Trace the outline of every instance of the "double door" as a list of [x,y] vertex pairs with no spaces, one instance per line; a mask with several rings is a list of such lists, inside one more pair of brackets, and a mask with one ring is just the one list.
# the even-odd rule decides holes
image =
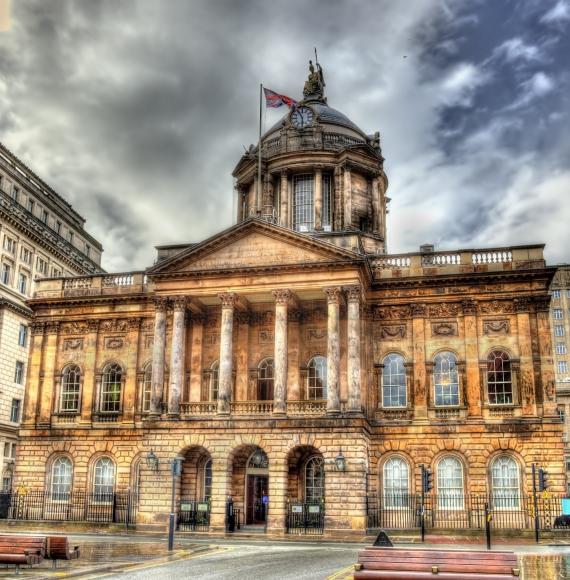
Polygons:
[[268,495],[268,476],[264,475],[257,475],[247,474],[247,487],[246,494],[247,498],[246,511],[246,524],[250,525],[261,524],[265,524],[267,517]]

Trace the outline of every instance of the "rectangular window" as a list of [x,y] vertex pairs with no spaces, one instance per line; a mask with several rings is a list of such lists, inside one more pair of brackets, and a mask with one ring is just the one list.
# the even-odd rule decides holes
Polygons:
[[12,191],[12,197],[14,201],[18,202],[19,198],[19,188],[15,186],[13,186]]
[[10,284],[11,274],[11,267],[8,263],[3,263],[2,265],[1,280],[3,284],[8,285]]
[[90,257],[90,253],[91,249],[89,245],[86,244],[85,247],[85,254],[88,258]]
[[24,324],[20,324],[18,341],[18,345],[22,347],[26,347],[27,343],[28,330],[28,326]]
[[57,234],[61,234],[61,229],[62,223],[60,221],[56,221],[55,226],[55,228],[54,228]]
[[555,320],[559,320],[563,319],[563,310],[561,309],[553,309],[553,317]]
[[43,259],[39,257],[38,256],[36,264],[37,272],[42,275],[46,275],[47,273],[47,261]]
[[563,374],[568,373],[568,365],[566,361],[558,361],[557,365],[558,373],[562,373]]
[[71,231],[69,231],[68,236],[68,240],[70,244],[73,244],[74,238],[74,233]]
[[24,374],[24,362],[20,361],[16,361],[15,371],[14,382],[18,384],[23,384]]
[[49,215],[47,211],[45,210],[43,210],[42,213],[42,220],[46,225],[48,222],[48,215]]
[[27,289],[27,285],[28,279],[26,275],[22,273],[19,273],[18,282],[18,291],[23,294],[26,294]]
[[332,223],[332,189],[331,185],[332,181],[330,175],[326,174],[322,176],[322,226],[325,231],[331,231]]
[[555,325],[554,328],[554,333],[556,337],[563,337],[564,335],[564,326],[562,325]]
[[52,269],[52,277],[61,277],[62,273],[63,272],[59,269],[55,267],[53,268]]
[[6,235],[4,237],[3,246],[4,250],[5,250],[13,254],[15,253],[16,247],[16,241],[12,238]]
[[567,289],[566,294],[569,299],[570,297],[570,289]]
[[20,255],[20,259],[27,264],[31,264],[32,257],[32,253],[31,250],[23,246],[22,245]]
[[564,343],[557,343],[556,346],[556,354],[566,354],[567,352],[566,344]]
[[34,212],[35,205],[35,201],[30,198],[28,198],[27,208],[29,212],[33,214]]
[[21,400],[19,399],[12,399],[12,402],[10,420],[15,423],[18,423],[20,420],[20,414]]
[[561,295],[561,291],[558,289],[554,290],[553,290],[552,294],[552,298],[555,299],[560,299]]
[[294,190],[293,225],[294,229],[298,231],[309,231],[314,229],[314,181],[312,173],[303,175],[296,175],[293,180]]

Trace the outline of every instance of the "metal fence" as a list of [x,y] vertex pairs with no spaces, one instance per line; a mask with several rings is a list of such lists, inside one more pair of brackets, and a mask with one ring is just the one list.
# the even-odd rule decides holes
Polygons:
[[199,500],[194,498],[182,497],[178,503],[178,529],[181,531],[196,531],[205,532],[209,531],[211,507],[209,499],[205,499]]
[[24,492],[10,492],[0,493],[0,519],[28,520],[39,521],[66,521],[100,523],[119,523],[127,526],[135,524],[138,505],[137,493],[127,492],[101,493],[97,494],[78,491],[67,493],[52,494],[41,490],[32,490]]
[[324,527],[325,507],[324,502],[318,500],[312,501],[302,501],[292,500],[287,502],[286,523],[286,533],[291,534],[318,535],[324,534]]
[[[499,497],[489,497],[484,494],[450,495],[426,494],[424,498],[424,519],[426,528],[457,529],[485,529],[485,505],[488,505],[493,528],[517,530],[530,529],[535,528],[535,512],[533,495],[515,496],[503,495]],[[382,497],[369,497],[367,501],[368,529],[373,530],[382,528],[391,529],[412,529],[421,527],[422,494],[390,494]],[[570,516],[563,516],[562,501],[564,497],[548,494],[537,496],[538,526],[543,530],[570,528]]]

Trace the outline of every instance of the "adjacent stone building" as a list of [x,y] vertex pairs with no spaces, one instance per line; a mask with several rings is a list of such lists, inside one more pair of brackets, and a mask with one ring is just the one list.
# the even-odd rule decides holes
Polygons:
[[417,254],[385,254],[387,186],[379,135],[367,135],[343,114],[329,106],[323,93],[324,81],[320,67],[310,73],[301,103],[261,138],[261,177],[258,181],[258,148],[251,146],[233,172],[239,198],[237,224],[200,243],[158,247],[158,263],[144,272],[41,280],[29,304],[35,315],[17,478],[23,489],[41,489],[64,502],[73,490],[85,491],[101,501],[112,491],[130,489],[136,492],[137,524],[163,526],[170,506],[170,461],[182,455],[182,476],[175,484],[181,512],[198,498],[212,531],[224,530],[226,501],[230,496],[246,525],[263,524],[269,532],[282,533],[298,514],[323,514],[325,534],[362,535],[374,500],[396,516],[420,488],[421,464],[432,471],[439,507],[464,515],[471,494],[488,494],[495,509],[518,509],[532,486],[530,476],[533,462],[548,470],[552,492],[564,491],[562,426],[557,409],[549,312],[549,287],[555,270],[546,266],[541,245],[439,252],[426,245]]
[[100,265],[102,246],[84,230],[84,219],[64,200],[4,146],[0,143],[0,470],[3,490],[11,489],[13,464],[16,453],[17,432],[21,419],[28,358],[31,311],[24,301],[35,292],[35,279],[52,276],[59,277],[102,272]]

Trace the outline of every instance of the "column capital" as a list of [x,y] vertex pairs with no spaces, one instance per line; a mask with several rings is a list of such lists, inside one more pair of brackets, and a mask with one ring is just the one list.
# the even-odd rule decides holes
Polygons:
[[541,296],[537,296],[533,298],[534,305],[537,312],[549,312],[550,308],[550,296],[546,295]]
[[99,328],[100,322],[99,320],[87,320],[87,324],[88,332],[98,332]]
[[531,301],[529,297],[524,296],[519,298],[515,298],[514,303],[515,313],[524,313],[530,311]]
[[60,323],[57,321],[51,321],[46,323],[45,328],[47,334],[53,334],[57,335],[59,333]]
[[220,299],[222,304],[222,308],[234,308],[238,298],[237,294],[232,292],[222,293],[218,294],[218,298]]
[[143,319],[140,317],[134,317],[136,318],[131,318],[127,319],[128,328],[131,330],[139,330],[141,327]]
[[415,318],[426,317],[427,315],[427,305],[424,303],[413,303],[411,306],[412,313],[412,317]]
[[174,311],[185,311],[188,304],[188,298],[185,296],[174,296],[169,299],[172,303]]
[[167,308],[168,304],[168,298],[161,296],[157,296],[152,299],[156,311],[161,312],[165,312]]
[[31,331],[32,335],[43,335],[45,330],[45,324],[46,323],[37,321],[32,323],[31,327]]
[[329,287],[323,288],[323,292],[327,295],[327,302],[330,304],[341,304],[343,300],[342,297],[342,289],[339,285],[335,287]]
[[278,289],[271,291],[277,305],[288,305],[291,300],[293,296],[292,292],[287,289]]
[[347,286],[343,288],[349,303],[353,302],[360,303],[362,302],[364,298],[363,289],[361,285],[350,285],[352,286]]
[[472,316],[477,315],[478,309],[478,304],[476,300],[470,299],[461,301],[461,308],[464,315],[470,315]]

